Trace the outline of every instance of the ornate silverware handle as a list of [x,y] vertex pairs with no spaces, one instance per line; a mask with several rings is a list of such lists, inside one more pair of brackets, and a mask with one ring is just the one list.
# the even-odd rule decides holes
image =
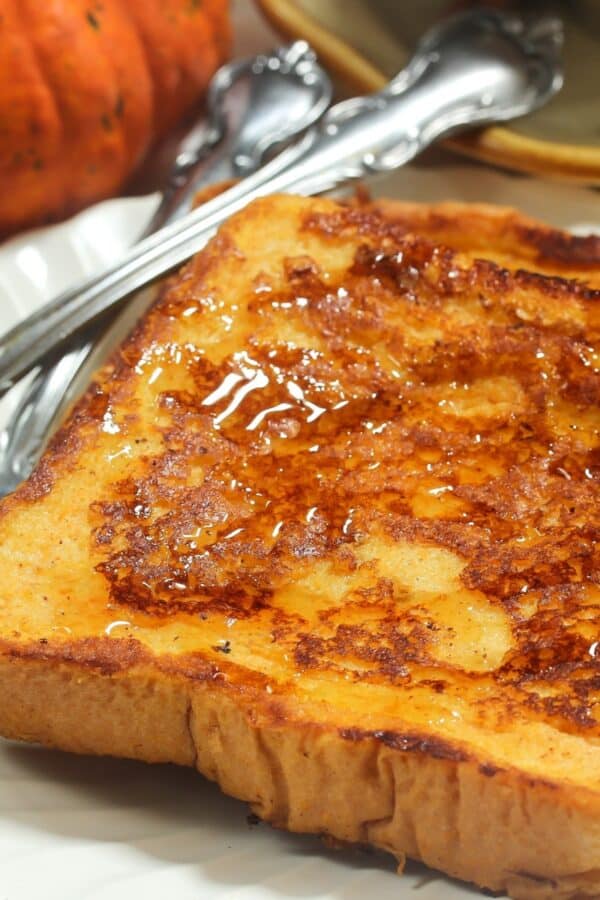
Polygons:
[[54,301],[13,329],[0,342],[0,391],[7,391],[19,377],[89,322],[134,291],[172,269],[201,248],[222,222],[255,198],[276,192],[319,193],[351,179],[377,172],[389,171],[408,161],[432,141],[459,128],[517,117],[543,104],[562,84],[559,61],[561,30],[556,19],[542,19],[528,27],[518,17],[482,10],[456,16],[426,34],[410,64],[379,93],[338,103],[305,137],[258,171],[196,211],[142,241],[113,268]]

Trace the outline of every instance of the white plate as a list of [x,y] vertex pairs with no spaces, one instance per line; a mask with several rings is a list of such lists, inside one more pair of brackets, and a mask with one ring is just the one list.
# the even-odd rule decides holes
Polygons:
[[[289,900],[294,897],[321,900],[358,900],[367,894],[385,900],[459,900],[480,895],[478,891],[411,864],[404,879],[397,879],[391,859],[368,853],[325,850],[318,839],[282,834],[263,824],[248,825],[246,806],[221,795],[217,788],[192,771],[106,759],[81,758],[0,740],[0,900],[112,900],[139,895],[148,900],[234,900]],[[0,328],[4,330],[70,283],[113,260],[140,233],[156,202],[156,197],[112,200],[86,211],[67,223],[31,232],[0,246]],[[555,224],[583,231],[599,228],[600,222],[597,193],[498,174],[476,166],[407,168],[375,186],[378,193],[414,200],[464,199],[511,204]]]

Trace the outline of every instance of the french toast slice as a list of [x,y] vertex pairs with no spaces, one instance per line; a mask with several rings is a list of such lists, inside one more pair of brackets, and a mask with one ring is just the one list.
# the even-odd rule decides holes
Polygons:
[[[460,207],[444,223],[432,208],[343,206],[331,200],[272,197],[255,202],[224,225],[217,237],[166,286],[159,300],[81,400],[28,482],[0,504],[0,734],[81,753],[107,754],[193,766],[275,826],[383,848],[402,861],[408,855],[457,877],[519,898],[600,896],[600,561],[597,545],[600,523],[600,302],[598,245],[539,228],[561,252],[545,256],[550,271],[577,268],[577,282],[523,270],[536,245],[507,234],[504,214]],[[498,252],[515,272],[479,257]]]

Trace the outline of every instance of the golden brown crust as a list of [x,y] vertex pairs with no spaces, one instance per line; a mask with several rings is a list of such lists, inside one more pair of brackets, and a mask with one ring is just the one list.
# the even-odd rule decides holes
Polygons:
[[486,258],[494,259],[511,268],[534,268],[538,272],[582,279],[594,286],[600,286],[600,235],[579,236],[554,228],[525,215],[514,209],[486,204],[447,202],[429,205],[384,199],[366,203],[370,209],[378,210],[408,232],[413,231],[457,249],[472,252],[483,251]]
[[[335,730],[309,723],[275,722],[255,713],[246,698],[205,683],[194,685],[175,679],[162,679],[144,670],[109,677],[67,663],[0,661],[0,702],[3,732],[9,737],[35,741],[80,753],[109,754],[155,762],[170,762],[194,766],[228,793],[251,804],[254,813],[277,827],[304,833],[318,832],[347,843],[370,844],[396,855],[401,869],[405,855],[493,890],[506,890],[517,900],[596,897],[600,886],[599,871],[588,867],[600,840],[597,809],[574,808],[552,787],[518,780],[506,773],[487,775],[475,761],[455,761],[430,752],[429,748],[392,746],[376,735],[349,739]],[[546,875],[538,874],[542,858]]]
[[[6,577],[0,593],[0,731],[70,749],[192,763],[277,825],[385,847],[514,896],[593,896],[600,867],[600,789],[596,762],[600,669],[597,641],[600,442],[599,271],[593,241],[579,243],[502,210],[397,206],[385,211],[296,198],[268,198],[233,218],[207,249],[167,285],[157,304],[81,401],[30,481],[0,506],[0,557]],[[355,804],[356,786],[369,802]],[[58,715],[61,690],[70,698]]]

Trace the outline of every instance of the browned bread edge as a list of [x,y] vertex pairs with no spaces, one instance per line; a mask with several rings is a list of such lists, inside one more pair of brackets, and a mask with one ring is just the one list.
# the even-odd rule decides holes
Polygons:
[[323,834],[344,842],[372,845],[394,854],[401,869],[406,856],[520,900],[597,897],[600,893],[600,814],[598,796],[556,784],[526,778],[516,770],[500,770],[466,754],[457,744],[392,733],[361,734],[294,720],[277,697],[231,679],[223,681],[209,668],[191,659],[189,675],[182,674],[182,660],[141,658],[134,642],[97,639],[74,648],[78,661],[45,657],[45,649],[5,648],[0,663],[0,730],[4,735],[82,754],[106,755],[192,766],[229,794],[250,804],[254,813],[275,826],[294,832]]

